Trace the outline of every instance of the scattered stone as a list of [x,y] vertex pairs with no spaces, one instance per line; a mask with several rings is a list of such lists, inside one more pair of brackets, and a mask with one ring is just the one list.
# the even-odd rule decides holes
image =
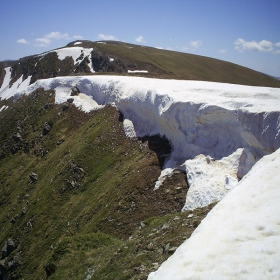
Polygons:
[[47,135],[48,134],[52,127],[48,122],[45,122],[42,127],[42,135]]
[[52,105],[53,104],[48,104],[48,103],[44,105],[44,109],[47,109],[51,107]]
[[19,132],[15,133],[13,136],[13,140],[16,142],[22,141],[23,140],[22,137]]
[[169,228],[169,223],[168,225],[167,223],[163,225],[161,229],[163,230]]
[[57,267],[56,266],[54,263],[47,263],[49,264],[45,265],[45,271],[47,275],[47,277],[49,277],[53,274],[55,273]]
[[86,276],[85,280],[89,280],[93,278],[92,277],[94,273],[95,269],[93,268],[88,268],[87,273],[86,271]]
[[33,172],[31,172],[29,176],[31,181],[34,182],[36,182],[38,179],[38,174],[37,174]]
[[59,140],[58,140],[56,144],[58,145],[62,144],[65,140],[63,139]]
[[190,214],[186,217],[188,218],[192,218],[194,215],[195,214]]
[[155,262],[156,263],[152,263],[154,271],[155,269],[156,271],[159,267],[160,266],[159,263]]
[[6,259],[4,259],[0,261],[0,277],[1,277],[0,279],[6,279],[4,280],[8,279],[9,274],[8,273],[6,266]]
[[151,241],[147,246],[147,250],[151,251],[154,250],[154,245]]
[[176,250],[178,247],[172,247],[168,249],[168,253],[172,253],[173,254]]
[[68,103],[73,103],[74,99],[75,98],[70,98],[68,99],[67,100]]
[[12,218],[10,222],[13,224],[20,218],[26,214],[26,208],[24,207],[21,211],[21,212],[17,214],[17,215]]
[[72,89],[71,96],[77,96],[80,92],[78,88],[77,87],[73,87]]
[[65,111],[68,109],[69,109],[69,105],[65,103],[63,104],[62,105],[62,110]]
[[163,253],[163,254],[169,250],[170,244],[169,242],[168,244],[166,244],[162,245]]
[[5,243],[2,249],[2,258],[6,258],[7,257],[15,250],[15,246],[13,241],[12,239],[8,239]]

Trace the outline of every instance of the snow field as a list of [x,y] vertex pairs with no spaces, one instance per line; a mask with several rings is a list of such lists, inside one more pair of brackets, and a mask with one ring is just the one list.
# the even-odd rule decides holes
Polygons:
[[8,67],[4,68],[5,72],[5,76],[2,84],[0,89],[0,93],[1,95],[3,91],[4,93],[4,89],[5,91],[9,85],[9,84],[11,77],[11,67]]
[[263,157],[239,183],[236,187],[219,202],[206,217],[188,240],[184,242],[170,258],[162,264],[158,270],[149,275],[148,280],[224,279],[250,279],[254,280],[263,279],[280,279],[280,210],[279,206],[280,196],[279,180],[280,160],[280,148],[273,154]]
[[[77,63],[79,64],[82,62],[85,57],[89,57],[89,60],[91,61],[90,59],[91,51],[94,49],[92,48],[74,47],[64,47],[66,48],[59,49],[44,53],[38,56],[42,57],[49,53],[54,52],[56,52],[60,60],[64,60],[67,57],[72,57],[75,65]],[[93,68],[92,63],[90,62],[89,61],[88,65],[92,73],[94,73],[95,72]],[[82,59],[77,61],[77,60],[83,52],[84,55]],[[83,42],[76,42],[75,45],[81,44]]]

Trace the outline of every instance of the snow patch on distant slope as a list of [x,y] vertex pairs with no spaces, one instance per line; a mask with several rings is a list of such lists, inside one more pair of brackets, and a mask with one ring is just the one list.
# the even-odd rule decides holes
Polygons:
[[126,72],[131,73],[133,74],[134,73],[148,73],[148,71],[146,70],[129,70]]
[[4,105],[0,108],[0,112],[5,110],[9,107],[5,105]]
[[93,49],[93,48],[74,47],[73,47],[68,47],[70,48],[64,48],[53,51],[57,53],[59,59],[62,60],[66,58],[68,56],[72,57],[74,61],[75,64],[77,59],[78,59],[82,52],[84,53],[84,57],[90,55],[90,54]]
[[[95,72],[91,61],[91,53],[93,49],[93,48],[73,47],[64,47],[66,48],[59,49],[44,53],[40,55],[38,55],[42,57],[49,53],[56,52],[60,60],[64,60],[67,57],[72,57],[74,62],[74,64],[78,63],[78,65],[83,61],[85,57],[88,57],[89,61],[88,65],[92,73],[94,73]],[[83,58],[82,59],[78,59],[81,55],[82,54],[83,54]]]
[[[16,92],[20,92],[26,90],[26,89],[30,83],[31,77],[33,76],[30,76],[24,80],[23,79],[23,74],[17,81],[13,83],[12,87],[9,88],[9,82],[8,85],[4,88],[3,86],[3,91],[1,86],[0,97],[3,99],[8,99],[13,96],[14,96]],[[9,73],[5,75],[5,79],[8,74],[9,76]]]
[[0,95],[9,85],[9,84],[11,77],[11,67],[7,67],[3,69],[5,70],[5,76],[2,84],[0,90]]
[[279,206],[280,196],[279,180],[280,160],[280,149],[270,155],[263,157],[227,196],[213,208],[188,240],[184,242],[168,260],[164,262],[158,270],[149,275],[148,280],[162,280],[213,279],[239,279],[244,280],[279,279],[280,273],[280,210]]

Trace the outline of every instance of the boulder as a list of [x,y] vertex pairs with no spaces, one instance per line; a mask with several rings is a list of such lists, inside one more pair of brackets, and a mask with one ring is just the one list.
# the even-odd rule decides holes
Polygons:
[[42,127],[42,135],[47,135],[51,129],[52,128],[50,124],[47,122],[45,122]]
[[15,246],[13,241],[12,239],[8,239],[5,243],[2,249],[2,258],[6,258],[7,257],[15,250]]
[[49,264],[45,265],[45,271],[47,275],[47,277],[48,277],[55,273],[57,267],[56,266],[54,263],[47,263]]
[[38,174],[37,174],[33,172],[31,172],[29,176],[31,181],[34,182],[38,180]]
[[62,104],[62,110],[65,111],[68,109],[69,109],[69,105],[67,103],[63,103],[65,104]]
[[80,92],[80,91],[77,87],[73,87],[71,92],[71,96],[77,96]]
[[14,134],[13,137],[14,141],[17,142],[24,140],[22,138],[22,137],[19,132],[18,132]]
[[69,103],[73,103],[74,99],[72,98],[68,98],[70,99],[67,99],[68,104]]

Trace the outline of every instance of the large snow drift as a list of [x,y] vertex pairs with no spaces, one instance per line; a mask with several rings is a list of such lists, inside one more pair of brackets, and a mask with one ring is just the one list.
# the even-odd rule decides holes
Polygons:
[[[107,104],[113,104],[123,113],[126,120],[125,127],[128,135],[144,136],[158,134],[164,135],[172,142],[173,150],[157,183],[155,187],[159,187],[165,176],[170,175],[173,169],[186,170],[190,186],[184,209],[191,209],[202,206],[221,199],[251,168],[262,157],[273,152],[280,147],[280,89],[196,81],[186,81],[151,79],[135,77],[105,76],[85,76],[83,77],[60,77],[43,80],[39,80],[35,83],[22,90],[14,90],[12,95],[28,94],[40,87],[47,89],[56,89],[56,103],[66,102],[70,95],[72,87],[77,86],[82,93],[78,96],[74,96],[74,104],[86,111],[100,108]],[[5,89],[0,96],[6,96]]]
[[159,280],[228,279],[252,280],[265,279],[280,279],[280,209],[279,205],[280,199],[279,177],[280,163],[280,149],[271,155],[263,157],[228,195],[215,206],[188,240],[180,246],[177,250],[157,271],[150,274],[147,280]]
[[[162,265],[157,272],[150,274],[149,280],[184,279],[280,279],[280,211],[279,204],[280,200],[279,175],[280,163],[280,89],[194,81],[163,80],[134,77],[105,76],[63,77],[41,80],[29,86],[21,79],[11,88],[7,87],[10,73],[8,68],[0,93],[0,98],[14,96],[15,100],[20,94],[28,94],[38,88],[51,89],[56,90],[56,103],[64,103],[70,96],[72,87],[77,86],[81,92],[78,96],[74,96],[74,104],[86,111],[101,108],[108,104],[116,106],[124,115],[124,128],[127,135],[131,137],[159,134],[164,135],[171,141],[173,150],[155,187],[160,188],[165,176],[169,176],[175,168],[186,171],[190,188],[188,192],[184,209],[191,209],[221,200],[196,230],[189,240],[179,247],[173,256]],[[250,170],[259,159],[259,162]]]

